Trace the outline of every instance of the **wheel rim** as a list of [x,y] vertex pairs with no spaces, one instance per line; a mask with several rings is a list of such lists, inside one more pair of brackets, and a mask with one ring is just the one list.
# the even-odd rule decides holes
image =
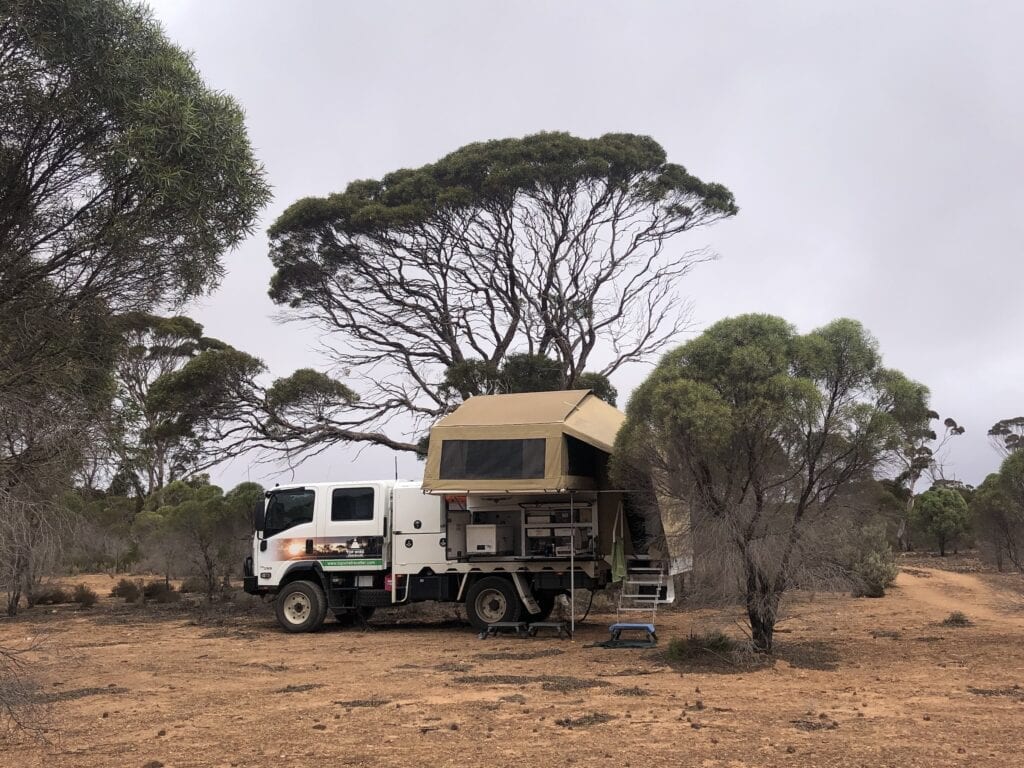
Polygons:
[[290,624],[300,624],[308,618],[311,612],[311,602],[307,595],[300,592],[295,592],[288,595],[285,599],[283,607],[283,614]]
[[502,621],[506,614],[508,607],[507,599],[501,591],[494,589],[484,589],[477,597],[475,603],[476,614],[487,623],[492,623]]

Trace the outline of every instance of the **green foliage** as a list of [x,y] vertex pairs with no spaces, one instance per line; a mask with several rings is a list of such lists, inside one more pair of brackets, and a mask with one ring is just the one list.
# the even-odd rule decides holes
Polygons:
[[11,180],[0,200],[0,251],[6,255],[0,273],[13,288],[41,274],[57,282],[74,282],[74,292],[106,297],[112,305],[148,305],[163,298],[180,299],[194,296],[214,285],[221,272],[218,257],[246,236],[270,193],[246,136],[242,111],[230,96],[206,88],[188,54],[168,41],[147,7],[123,0],[9,0],[0,14],[0,44],[5,52],[3,79],[0,83],[0,117],[6,150],[0,153],[0,178]]
[[[709,213],[732,215],[738,212],[731,193],[722,185],[705,183],[687,173],[681,166],[667,163],[664,150],[649,137],[612,133],[597,139],[580,139],[565,133],[542,133],[519,139],[505,139],[467,145],[435,163],[417,169],[396,171],[379,180],[353,181],[344,192],[323,198],[305,198],[291,205],[267,231],[272,240],[280,240],[294,233],[310,233],[327,225],[360,233],[381,232],[396,227],[422,226],[439,212],[463,211],[507,201],[545,188],[564,195],[595,181],[623,189],[636,184],[637,196],[672,209],[675,216],[686,219]],[[299,266],[281,257],[270,293],[277,302],[300,300],[308,277]],[[345,265],[346,252],[342,249],[325,254],[340,267]]]
[[191,575],[202,579],[204,593],[211,600],[237,567],[248,544],[250,532],[249,512],[256,500],[262,498],[263,489],[255,483],[242,483],[225,495],[219,487],[210,485],[202,478],[189,483],[176,480],[147,499],[147,508],[136,518],[135,531],[144,549],[158,562],[167,577],[182,566]]
[[67,554],[68,562],[81,570],[109,570],[115,572],[124,571],[138,559],[138,546],[132,534],[132,526],[138,507],[138,500],[116,495],[94,494],[79,490],[65,495],[62,503],[72,514],[76,522],[76,534]]
[[963,496],[954,489],[941,487],[933,487],[919,496],[914,507],[913,516],[914,522],[935,539],[941,555],[945,555],[947,545],[969,529],[968,503]]
[[286,377],[277,379],[267,391],[265,402],[271,427],[276,423],[296,419],[307,424],[313,424],[323,420],[330,409],[355,403],[359,398],[349,387],[325,374],[311,369],[301,369]]
[[71,601],[78,604],[83,608],[89,608],[95,605],[98,600],[98,596],[94,590],[84,584],[80,583],[74,589],[71,596]]
[[854,579],[854,596],[878,598],[884,596],[886,588],[892,584],[898,573],[898,569],[893,551],[889,543],[884,522],[873,522],[855,529],[842,554],[843,563],[850,571]]
[[756,649],[769,651],[780,598],[804,574],[827,566],[831,553],[813,551],[812,542],[823,540],[830,521],[843,517],[843,498],[870,477],[896,444],[901,431],[927,409],[924,387],[908,387],[906,378],[883,367],[875,340],[856,321],[840,319],[801,337],[783,319],[765,315],[746,315],[718,322],[694,340],[668,353],[630,398],[626,422],[618,434],[612,469],[619,482],[628,482],[639,473],[651,476],[657,496],[689,518],[675,523],[690,530],[707,567],[733,568],[745,602]]
[[983,554],[1001,570],[1008,564],[1024,573],[1024,451],[1013,451],[1007,455],[997,473],[990,474],[977,489],[970,503],[970,516],[977,533]]

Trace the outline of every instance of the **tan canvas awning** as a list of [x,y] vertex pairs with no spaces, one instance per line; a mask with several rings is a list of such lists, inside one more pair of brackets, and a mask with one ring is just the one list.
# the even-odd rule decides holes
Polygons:
[[586,389],[472,397],[431,429],[423,486],[428,492],[447,493],[490,491],[552,491],[595,488],[595,474],[590,467],[604,462],[625,416]]

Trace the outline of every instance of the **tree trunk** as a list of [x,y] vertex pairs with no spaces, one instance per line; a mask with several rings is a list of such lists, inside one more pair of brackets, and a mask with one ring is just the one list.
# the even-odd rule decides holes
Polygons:
[[768,654],[772,653],[774,628],[777,618],[780,595],[771,589],[770,580],[748,559],[746,564],[747,572],[746,607],[751,630],[751,635],[755,652]]
[[21,596],[21,592],[20,587],[16,585],[8,594],[8,598],[6,612],[9,617],[13,617],[16,616]]
[[752,640],[755,652],[769,654],[773,651],[773,637],[775,621],[775,615],[765,616],[761,615],[757,610],[748,609],[748,618],[750,623]]

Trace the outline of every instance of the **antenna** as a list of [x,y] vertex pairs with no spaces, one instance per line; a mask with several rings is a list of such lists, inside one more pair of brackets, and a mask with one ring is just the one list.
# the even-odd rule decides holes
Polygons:
[[399,478],[398,471],[398,465],[397,456],[398,455],[394,456],[394,466],[395,478],[396,482]]

